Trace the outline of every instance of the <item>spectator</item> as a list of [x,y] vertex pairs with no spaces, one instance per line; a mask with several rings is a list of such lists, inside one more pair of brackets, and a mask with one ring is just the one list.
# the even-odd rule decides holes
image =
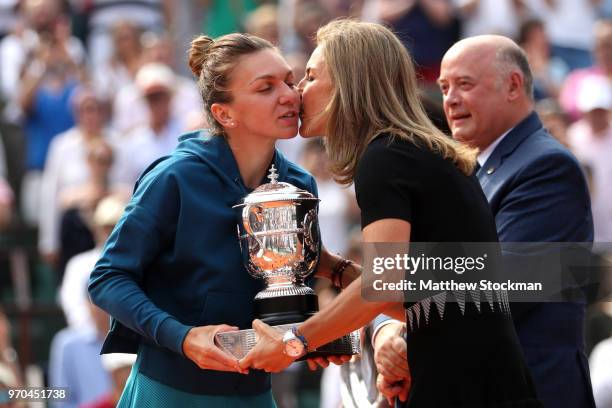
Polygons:
[[532,19],[523,23],[520,28],[518,42],[525,52],[527,56],[534,78],[534,89],[535,99],[538,100],[548,97],[557,98],[562,83],[569,71],[568,67],[563,60],[557,57],[551,57],[549,40],[542,20]]
[[418,68],[419,79],[428,87],[433,87],[439,75],[440,62],[447,49],[460,38],[460,26],[451,0],[413,0],[406,2],[391,2],[399,5],[392,10],[388,11],[380,10],[380,19],[389,25],[409,50]]
[[[202,113],[202,103],[200,94],[198,90],[196,81],[194,81],[192,76],[186,77],[177,73],[177,69],[173,55],[173,44],[168,35],[158,35],[149,32],[144,34],[142,41],[144,49],[144,63],[161,63],[171,68],[175,74],[175,85],[174,96],[172,99],[172,107],[173,115],[180,119],[187,131],[208,127],[206,123],[205,117]],[[142,116],[146,118],[148,114],[147,106],[144,99],[140,98],[140,105],[139,109],[142,109]],[[134,113],[134,105],[131,105],[131,112]],[[134,90],[140,95],[140,91]]]
[[[117,136],[104,127],[108,118],[105,102],[89,88],[83,87],[76,91],[72,99],[72,106],[76,120],[76,126],[57,136],[51,143],[48,160],[43,173],[41,196],[45,205],[41,208],[39,224],[39,252],[53,264],[61,248],[59,244],[62,213],[67,209],[60,204],[60,197],[68,191],[73,191],[85,185],[90,181],[92,176],[91,171],[101,168],[88,159],[88,151],[97,141],[101,140],[111,144],[116,143]],[[122,179],[123,169],[117,159],[109,169],[108,180],[100,180],[112,187],[117,187],[128,180]],[[121,149],[120,145],[116,144],[115,150]]]
[[134,77],[142,65],[143,50],[140,39],[141,33],[141,29],[135,25],[127,21],[122,21],[115,24],[112,28],[113,53],[105,62],[98,65],[92,64],[95,89],[108,100],[112,100],[116,95],[118,91],[133,83]]
[[[67,387],[69,391],[67,400],[53,403],[52,408],[76,408],[83,404],[94,402],[111,392],[113,388],[111,378],[108,372],[103,368],[100,357],[101,343],[109,328],[109,318],[107,314],[90,302],[87,306],[95,327],[88,331],[78,331],[71,328],[66,328],[58,332],[54,337],[52,341],[49,360],[49,386],[54,387]],[[85,288],[80,288],[82,292]]]
[[136,129],[127,136],[130,140],[126,142],[126,152],[129,158],[129,167],[126,175],[134,182],[147,167],[157,159],[170,153],[178,143],[177,135],[179,135],[184,131],[184,127],[172,111],[171,106],[176,84],[175,76],[167,65],[153,63],[143,66],[136,77],[136,83],[146,102],[149,112],[149,118],[148,123]]
[[81,43],[74,37],[67,35],[66,26],[66,16],[63,14],[58,0],[23,0],[21,4],[21,11],[19,19],[13,32],[4,38],[0,44],[0,59],[2,63],[0,69],[0,83],[3,97],[12,102],[6,114],[11,121],[19,121],[21,113],[16,100],[21,86],[20,80],[24,67],[32,63],[31,59],[43,42],[48,42],[49,37],[54,37],[58,28],[65,37],[65,47],[72,60],[79,64],[83,63],[85,55]]
[[87,250],[94,248],[95,244],[93,233],[90,227],[90,219],[98,203],[105,197],[112,194],[117,194],[124,197],[129,197],[129,188],[125,185],[120,183],[114,184],[109,183],[110,173],[114,160],[114,155],[111,146],[102,138],[91,142],[86,151],[88,178],[82,183],[63,189],[58,199],[61,210],[60,229],[60,250],[58,264],[58,274],[61,280],[66,263],[75,255]]
[[60,133],[65,131],[74,126],[74,120],[72,108],[70,104],[71,97],[79,82],[79,69],[77,62],[73,60],[68,50],[69,45],[68,28],[64,23],[55,27],[52,38],[42,39],[39,47],[36,52],[23,77],[19,95],[19,105],[24,114],[24,127],[26,138],[26,167],[27,171],[22,189],[23,193],[23,214],[26,221],[36,224],[38,220],[39,209],[40,183],[42,172],[45,165],[48,149],[52,139]]
[[521,3],[514,0],[453,0],[453,1],[462,21],[462,37],[464,38],[478,35],[489,34],[498,34],[513,38],[518,34],[519,21],[525,10],[521,7]]
[[81,289],[87,285],[90,273],[100,256],[102,247],[122,214],[127,203],[126,199],[120,195],[111,195],[102,199],[96,207],[92,220],[96,246],[92,249],[74,256],[68,262],[59,293],[59,299],[69,327],[79,331],[86,331],[95,327],[91,315],[88,311],[88,305],[89,301],[86,295]]
[[595,37],[594,58],[595,64],[589,68],[576,70],[569,75],[564,83],[559,97],[562,108],[569,114],[572,120],[576,120],[580,117],[580,113],[577,104],[578,95],[582,81],[587,78],[594,75],[603,75],[612,78],[612,20],[600,20],[594,27]]
[[297,38],[298,49],[307,54],[311,54],[316,47],[315,34],[319,27],[326,23],[329,19],[327,12],[317,1],[297,1],[294,10],[293,21],[293,25]]
[[137,80],[133,83],[123,87],[117,94],[113,104],[113,116],[112,120],[113,128],[122,136],[130,136],[137,128],[148,127],[151,120],[151,107],[147,100],[145,93],[142,86],[156,88],[160,87],[172,91],[170,101],[171,116],[176,119],[176,124],[181,131],[195,127],[194,122],[200,125],[204,124],[201,112],[201,99],[194,81],[175,74],[169,64],[171,57],[171,46],[168,40],[162,37],[155,37],[148,40],[147,46],[144,58],[146,62],[139,71],[140,82]]
[[592,76],[582,81],[577,101],[577,105],[584,117],[568,128],[568,141],[572,150],[579,160],[591,169],[593,186],[591,193],[595,238],[595,242],[612,242],[612,187],[610,183],[612,176],[612,125],[610,114],[612,107],[612,83],[609,79],[602,76]]
[[255,35],[268,40],[275,45],[279,44],[278,12],[277,6],[270,4],[263,4],[247,15],[245,22],[245,28],[248,33]]
[[152,31],[160,34],[173,18],[173,2],[169,0],[142,0],[138,1],[122,0],[71,0],[78,3],[89,3],[90,7],[84,10],[87,15],[88,25],[88,47],[91,62],[94,67],[107,65],[114,52],[114,31],[113,27],[120,21],[124,21],[132,26],[144,31]]
[[136,359],[136,355],[134,354],[112,353],[114,354],[106,354],[101,356],[103,368],[110,374],[112,381],[112,391],[101,398],[90,404],[84,404],[79,408],[115,408],[119,401],[121,395]]
[[597,15],[597,6],[593,0],[528,0],[526,2],[534,13],[545,23],[547,32],[550,37],[552,45],[552,54],[562,59],[568,66],[570,70],[588,67],[591,63],[590,51],[593,46],[593,37],[592,28],[596,21]]

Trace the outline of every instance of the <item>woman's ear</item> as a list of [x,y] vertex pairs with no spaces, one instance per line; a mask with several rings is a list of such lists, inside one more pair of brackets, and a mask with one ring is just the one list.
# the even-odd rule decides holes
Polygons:
[[227,105],[219,103],[213,103],[211,106],[211,112],[213,116],[220,125],[225,128],[233,128],[237,126],[236,121],[232,117],[231,111]]

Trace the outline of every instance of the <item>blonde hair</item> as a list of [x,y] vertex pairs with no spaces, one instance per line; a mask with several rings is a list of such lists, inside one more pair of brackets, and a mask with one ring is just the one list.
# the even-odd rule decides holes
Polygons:
[[241,33],[231,33],[213,40],[209,36],[201,35],[193,39],[188,54],[188,64],[193,74],[198,80],[198,85],[204,104],[210,130],[212,134],[224,134],[223,128],[212,115],[211,106],[215,103],[228,103],[232,101],[232,97],[229,87],[231,75],[239,60],[243,56],[267,49],[276,49],[269,41],[253,35]]
[[415,70],[412,60],[404,46],[390,30],[381,25],[348,19],[334,20],[317,31],[317,44],[321,46],[324,58],[334,87],[330,101],[322,115],[327,115],[326,144],[332,164],[330,169],[339,183],[348,184],[353,182],[357,165],[368,144],[380,134],[387,133],[427,148],[450,160],[467,176],[473,172],[477,151],[459,143],[446,136],[434,126],[427,116],[419,98]]

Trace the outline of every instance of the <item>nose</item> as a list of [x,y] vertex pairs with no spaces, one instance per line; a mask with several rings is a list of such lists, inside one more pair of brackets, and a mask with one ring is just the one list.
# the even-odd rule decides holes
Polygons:
[[299,82],[297,86],[298,91],[301,93],[303,92],[304,85],[305,79],[306,78],[302,78]]
[[291,86],[287,85],[288,86],[284,87],[279,98],[279,102],[281,105],[290,104],[297,104],[299,101],[300,97],[298,91],[295,86]]
[[454,87],[449,87],[448,91],[443,96],[443,105],[448,108],[458,106],[460,103],[460,97]]

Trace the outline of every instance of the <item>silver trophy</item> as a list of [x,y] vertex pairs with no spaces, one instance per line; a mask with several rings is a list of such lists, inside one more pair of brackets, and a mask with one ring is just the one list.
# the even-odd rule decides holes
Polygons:
[[[288,183],[278,181],[276,170],[273,165],[268,176],[270,182],[260,186],[234,207],[238,212],[238,234],[244,263],[248,272],[254,277],[264,280],[266,287],[255,296],[254,303],[255,317],[274,327],[278,331],[283,333],[302,322],[319,310],[317,296],[312,289],[304,284],[305,279],[315,271],[320,251],[320,242],[318,229],[317,208],[319,200],[309,192],[298,188]],[[216,339],[219,345],[237,358],[242,358],[256,343],[255,331],[249,330],[218,333]],[[359,353],[359,339],[358,332],[354,332],[319,348],[306,357],[321,355],[350,355]]]

